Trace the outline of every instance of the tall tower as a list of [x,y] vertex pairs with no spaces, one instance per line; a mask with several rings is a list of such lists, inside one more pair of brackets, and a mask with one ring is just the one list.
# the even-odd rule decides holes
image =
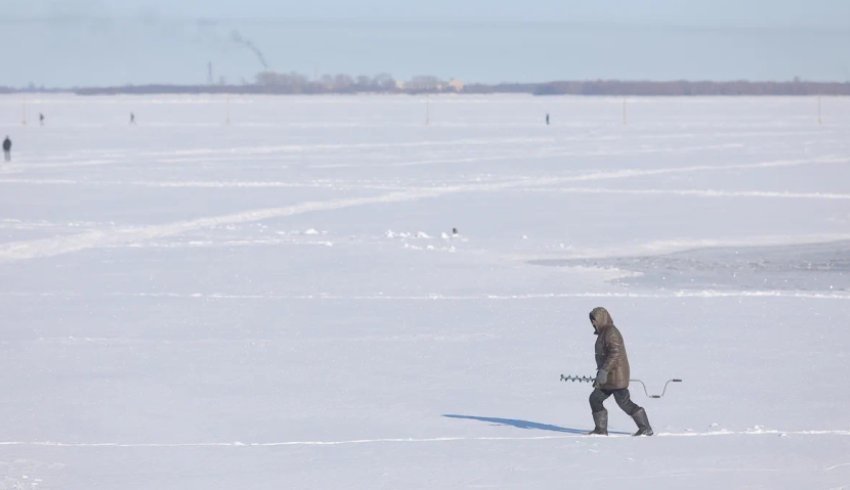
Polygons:
[[208,85],[213,85],[214,81],[213,74],[213,68],[212,63],[210,60],[208,63],[208,76],[207,81]]

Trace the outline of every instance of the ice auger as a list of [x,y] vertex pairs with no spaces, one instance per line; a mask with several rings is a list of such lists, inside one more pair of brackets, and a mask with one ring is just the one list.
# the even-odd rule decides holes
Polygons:
[[[661,394],[651,395],[649,394],[645,383],[639,379],[630,379],[630,382],[635,383],[640,383],[642,386],[647,397],[656,399],[661,398],[665,395],[669,384],[672,383],[681,383],[683,379],[675,378],[666,380]],[[560,374],[560,381],[569,382],[592,383],[596,380],[594,376],[575,375],[567,374],[569,375]]]

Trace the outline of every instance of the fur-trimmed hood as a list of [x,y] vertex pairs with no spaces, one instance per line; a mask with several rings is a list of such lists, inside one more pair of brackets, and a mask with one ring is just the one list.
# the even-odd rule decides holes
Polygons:
[[597,335],[598,335],[600,331],[610,326],[614,326],[613,320],[609,312],[604,307],[596,307],[589,314],[591,322]]

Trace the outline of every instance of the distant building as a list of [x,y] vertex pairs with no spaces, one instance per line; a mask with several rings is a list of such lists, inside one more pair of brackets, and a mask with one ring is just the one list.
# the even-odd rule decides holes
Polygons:
[[464,88],[464,84],[462,81],[455,79],[451,79],[447,84],[448,87],[452,89],[456,92],[462,92]]

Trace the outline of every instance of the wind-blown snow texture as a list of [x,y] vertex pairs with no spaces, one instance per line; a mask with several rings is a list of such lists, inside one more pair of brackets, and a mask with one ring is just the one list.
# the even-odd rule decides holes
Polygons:
[[[850,486],[850,278],[850,99],[824,97],[821,126],[815,98],[631,98],[624,126],[620,98],[431,97],[429,126],[425,125],[426,99],[413,97],[139,97],[5,96],[0,99],[1,131],[13,137],[13,161],[0,166],[0,309],[3,313],[0,365],[0,488],[85,489],[474,488],[594,488],[624,482],[631,488],[833,488]],[[632,390],[660,436],[652,438],[580,436],[591,427],[587,384],[559,383],[559,374],[594,374],[593,337],[586,313],[596,306],[607,306],[626,338],[633,375],[659,391],[667,378],[682,377],[662,399],[647,399],[638,385]],[[625,435],[634,425],[609,399],[611,431]],[[32,123],[39,111],[46,115],[45,127]]]

